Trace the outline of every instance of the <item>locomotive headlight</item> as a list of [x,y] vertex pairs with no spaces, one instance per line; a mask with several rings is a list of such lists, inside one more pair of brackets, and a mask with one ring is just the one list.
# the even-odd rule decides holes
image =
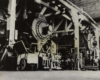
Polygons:
[[44,18],[43,19],[41,18],[42,19],[38,18],[37,20],[36,18],[33,22],[32,28],[34,32],[33,35],[38,39],[46,39],[50,38],[51,33],[52,35],[52,29],[53,31],[51,24],[50,26]]

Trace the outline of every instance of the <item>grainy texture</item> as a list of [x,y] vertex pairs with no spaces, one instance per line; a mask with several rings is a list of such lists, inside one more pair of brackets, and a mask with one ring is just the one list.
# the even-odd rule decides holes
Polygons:
[[100,75],[99,77],[100,72],[98,71],[84,71],[86,72],[82,71],[35,71],[27,72],[23,71],[25,72],[0,72],[0,80],[100,80]]
[[89,14],[92,18],[96,18],[100,17],[99,12],[100,14],[100,0],[69,0],[72,2],[76,5],[81,8]]

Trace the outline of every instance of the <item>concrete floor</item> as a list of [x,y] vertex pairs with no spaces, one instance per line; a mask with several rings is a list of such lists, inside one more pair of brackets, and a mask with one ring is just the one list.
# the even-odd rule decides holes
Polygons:
[[0,80],[100,80],[100,71],[22,71],[24,72],[17,71],[13,72],[15,71],[8,72],[10,71],[3,71],[5,72],[1,71],[0,74]]

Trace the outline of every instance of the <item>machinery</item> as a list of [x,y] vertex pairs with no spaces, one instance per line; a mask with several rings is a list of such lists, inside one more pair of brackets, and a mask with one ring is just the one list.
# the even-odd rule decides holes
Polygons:
[[[84,68],[84,66],[88,66],[87,65],[91,66],[93,65],[89,62],[92,60],[94,61],[95,59],[99,60],[99,35],[100,30],[98,25],[96,23],[87,13],[80,9],[68,0],[16,0],[9,0],[8,7],[8,12],[11,16],[7,18],[7,25],[6,36],[7,34],[9,35],[5,37],[6,42],[5,45],[6,47],[10,46],[13,50],[8,52],[8,48],[4,48],[3,50],[4,50],[0,60],[1,62],[5,61],[4,57],[10,52],[13,54],[17,53],[16,54],[17,60],[17,65],[19,70],[25,70],[28,64],[31,64],[31,67],[35,69],[64,69],[69,65],[64,65],[71,61],[74,61],[75,65],[72,64],[73,68],[78,70]],[[86,64],[86,63],[88,59],[89,63],[90,64]],[[17,6],[16,4],[17,1]],[[16,7],[11,7],[14,6]]]

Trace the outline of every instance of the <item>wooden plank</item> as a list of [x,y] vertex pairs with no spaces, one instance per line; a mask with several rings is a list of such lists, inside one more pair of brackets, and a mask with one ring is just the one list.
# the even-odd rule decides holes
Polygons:
[[52,15],[52,13],[47,13],[49,14],[44,14],[45,17],[48,17]]
[[60,26],[62,23],[64,19],[62,19],[56,26],[53,31],[57,31],[57,30]]
[[62,14],[62,16],[69,20],[71,20],[71,18],[65,14]]
[[42,16],[44,14],[47,8],[48,7],[43,7],[43,8],[40,13]]
[[62,30],[58,31],[54,31],[53,33],[64,33],[65,31],[66,30]]
[[59,11],[55,8],[50,6],[49,3],[45,3],[44,1],[41,1],[41,4],[55,11]]

